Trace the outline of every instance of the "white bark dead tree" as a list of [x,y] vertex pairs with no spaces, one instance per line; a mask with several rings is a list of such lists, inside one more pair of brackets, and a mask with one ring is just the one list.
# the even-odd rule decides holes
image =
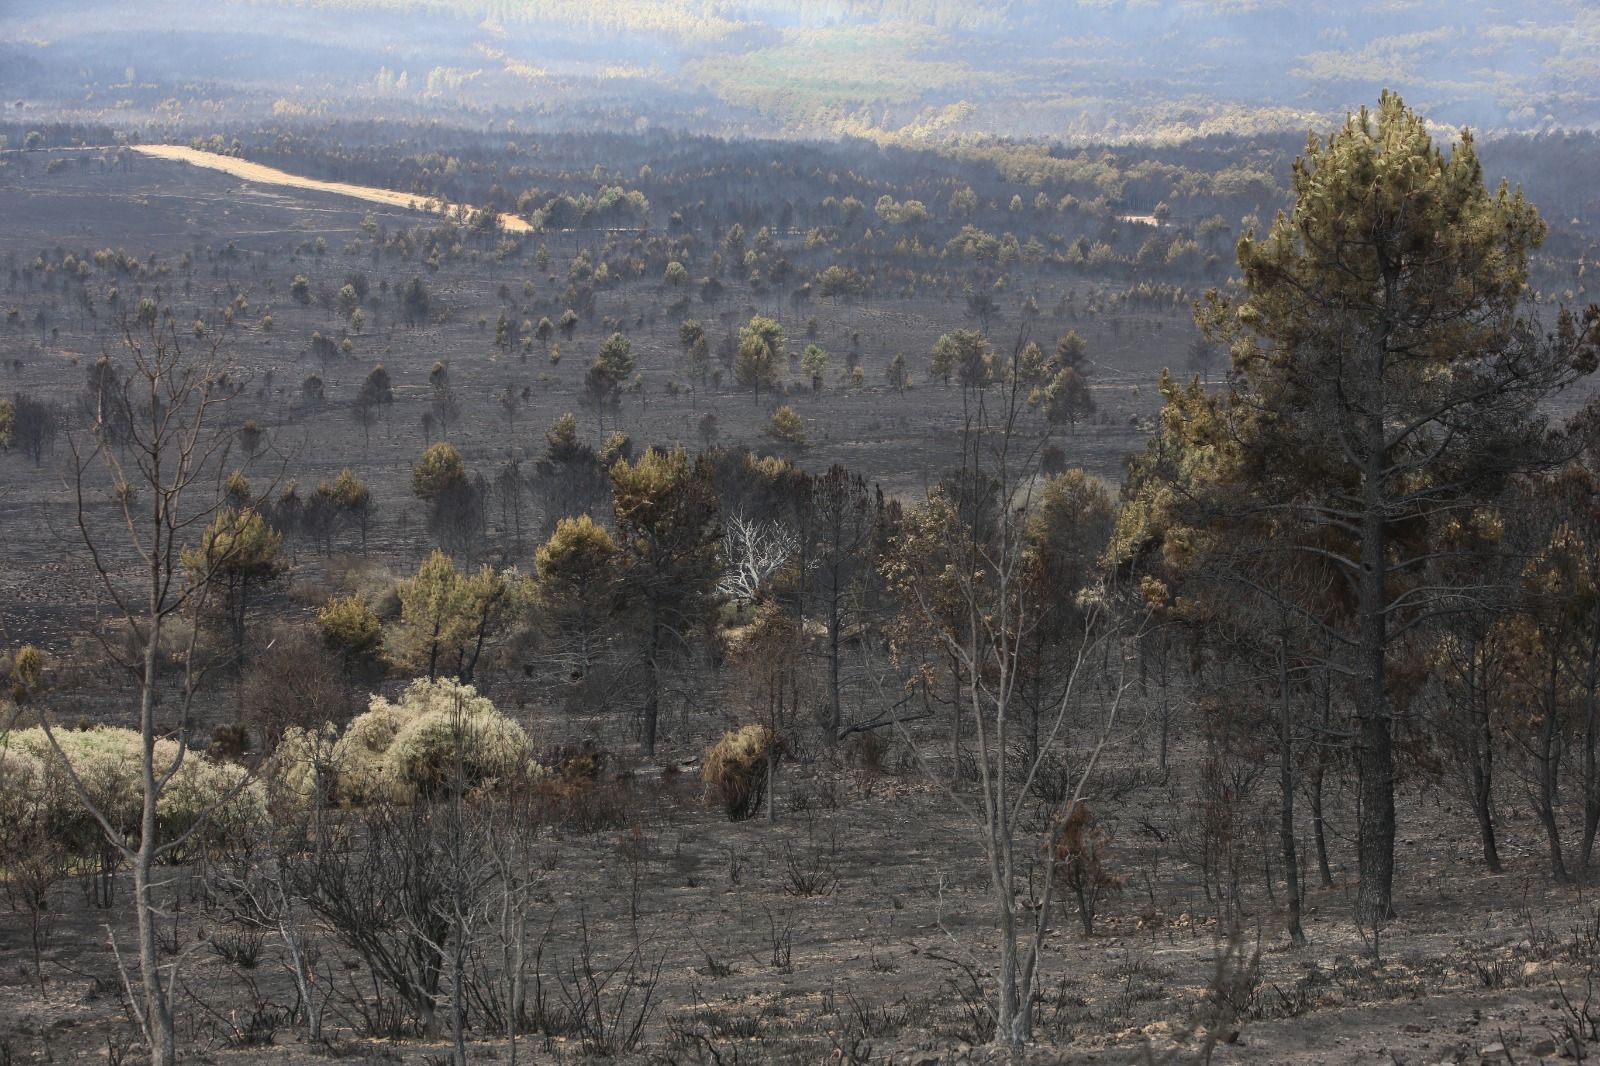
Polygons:
[[741,514],[724,519],[723,542],[724,572],[717,584],[717,592],[742,605],[748,605],[756,601],[798,554],[800,546],[799,536],[793,529],[777,521],[751,519]]
[[[79,798],[133,873],[139,973],[138,991],[127,981],[133,1012],[143,1030],[153,1064],[172,1066],[177,1060],[173,999],[181,956],[163,964],[158,945],[157,865],[203,829],[209,818],[249,783],[249,775],[185,831],[161,839],[158,803],[181,770],[188,751],[193,699],[207,671],[198,649],[198,616],[214,584],[212,578],[233,560],[226,549],[207,558],[201,572],[186,568],[180,554],[186,542],[195,544],[221,504],[227,457],[234,433],[220,422],[221,411],[239,391],[221,357],[221,335],[214,335],[194,353],[186,351],[171,318],[151,307],[122,325],[121,340],[129,362],[128,376],[114,387],[105,383],[97,400],[95,420],[88,437],[71,439],[76,523],[98,581],[132,640],[133,655],[101,632],[102,644],[109,657],[130,676],[137,689],[137,729],[140,735],[140,810],[137,833],[123,832],[95,802],[56,739],[50,715],[41,711],[41,723]],[[172,656],[180,663],[170,683],[163,676],[163,634],[184,617],[193,622]],[[137,580],[126,580],[118,559],[131,553],[137,561]],[[157,740],[175,739],[174,755],[157,759]],[[107,480],[108,500],[93,488],[98,476]],[[106,503],[116,518],[106,523],[99,514]],[[106,426],[121,426],[115,439]]]

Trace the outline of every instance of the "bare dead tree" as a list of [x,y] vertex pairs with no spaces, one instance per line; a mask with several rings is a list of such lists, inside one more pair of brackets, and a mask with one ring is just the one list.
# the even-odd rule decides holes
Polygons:
[[498,949],[503,1013],[501,1020],[507,1041],[509,1066],[517,1066],[518,1038],[527,1014],[527,981],[529,965],[528,927],[550,866],[550,855],[539,850],[539,821],[525,808],[532,795],[527,789],[514,789],[481,810],[491,824],[484,836],[485,859],[493,875],[493,884],[486,896],[486,910],[494,947]]
[[456,880],[444,842],[449,832],[448,818],[434,805],[420,803],[409,807],[373,806],[333,829],[326,845],[289,855],[288,876],[294,891],[329,928],[334,936],[363,960],[376,988],[386,985],[410,1016],[411,1025],[404,1028],[430,1038],[438,1035],[440,990],[445,971],[442,947],[450,942],[451,922],[448,898]]
[[724,571],[717,583],[717,593],[745,605],[755,602],[798,553],[800,546],[799,537],[795,530],[778,521],[753,519],[739,513],[724,520],[723,553]]
[[[190,625],[171,682],[163,677],[163,634],[182,617],[195,622],[221,570],[234,560],[228,549],[209,554],[198,568],[184,566],[180,553],[185,542],[195,542],[221,503],[228,450],[234,437],[221,415],[239,389],[222,357],[219,334],[194,351],[187,350],[170,317],[149,304],[136,319],[124,319],[120,335],[130,369],[122,381],[102,380],[94,422],[87,436],[70,438],[76,523],[100,586],[133,639],[126,646],[101,634],[105,652],[136,684],[140,755],[141,808],[137,835],[121,831],[93,799],[58,742],[47,710],[41,710],[40,721],[77,794],[116,851],[133,866],[140,987],[130,1006],[148,1041],[152,1063],[169,1066],[177,1060],[172,997],[181,956],[163,964],[158,951],[155,867],[203,828],[216,807],[182,831],[163,840],[157,818],[158,803],[183,766],[193,722],[192,705],[208,669],[198,650],[199,624]],[[156,758],[156,741],[167,736],[176,741],[172,757]],[[131,552],[137,562],[137,579],[129,579],[117,560]],[[250,780],[244,776],[219,805],[229,802]],[[115,519],[104,521],[100,504],[108,502]],[[124,434],[114,441],[106,428],[116,426]],[[163,699],[166,688],[176,688],[176,699]]]
[[304,1020],[306,1039],[314,1044],[323,1040],[322,1027],[328,1001],[328,982],[317,979],[315,935],[286,875],[277,846],[264,850],[248,849],[227,857],[210,868],[212,887],[222,899],[224,913],[239,926],[276,936],[284,946],[286,968],[299,998],[297,1015]]
[[[1027,522],[1033,511],[1037,445],[1022,440],[1016,421],[1024,407],[1020,375],[1011,373],[993,408],[983,389],[976,389],[963,433],[964,467],[957,485],[981,486],[983,499],[969,501],[940,489],[905,519],[887,575],[938,652],[958,664],[959,699],[974,728],[977,796],[971,796],[932,770],[917,741],[901,721],[896,724],[925,774],[972,823],[982,848],[1000,939],[993,1015],[996,1045],[1017,1045],[1032,1038],[1032,1003],[1042,945],[1049,931],[1060,850],[1052,846],[1077,809],[1114,727],[1126,688],[1126,656],[1117,654],[1111,684],[1091,687],[1087,674],[1104,650],[1119,648],[1122,629],[1103,586],[1071,591],[1082,607],[1083,631],[1065,671],[1065,679],[1036,753],[1030,755],[1015,736],[1028,660],[1026,639],[1041,614],[1037,591],[1028,584]],[[1098,725],[1086,745],[1083,767],[1069,799],[1047,818],[1042,840],[1028,842],[1030,793],[1047,755],[1062,736],[1069,713],[1096,699]],[[1032,918],[1018,912],[1026,867],[1042,852],[1046,868]]]

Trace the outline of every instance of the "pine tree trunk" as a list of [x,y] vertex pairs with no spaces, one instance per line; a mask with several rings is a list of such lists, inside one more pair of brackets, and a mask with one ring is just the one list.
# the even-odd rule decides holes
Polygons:
[[1600,829],[1600,763],[1597,759],[1597,747],[1600,743],[1600,706],[1597,702],[1597,689],[1600,685],[1597,669],[1600,665],[1600,648],[1591,643],[1589,667],[1586,680],[1586,709],[1583,757],[1584,825],[1580,856],[1580,867],[1586,870],[1590,865],[1597,833]]
[[[1359,595],[1357,747],[1356,753],[1361,805],[1358,821],[1358,916],[1368,927],[1376,927],[1393,918],[1392,894],[1395,827],[1393,736],[1386,686],[1387,619],[1385,593],[1385,528],[1382,480],[1384,476],[1383,423],[1374,416],[1369,428],[1363,474],[1363,503]],[[1381,359],[1374,383],[1374,392],[1381,388]]]
[[1321,887],[1330,888],[1334,886],[1326,839],[1323,803],[1324,772],[1320,757],[1312,775],[1310,796],[1314,841],[1317,858]]
[[1538,818],[1546,833],[1553,880],[1560,884],[1568,883],[1569,877],[1563,855],[1559,827],[1555,813],[1558,794],[1558,762],[1559,758],[1556,693],[1557,660],[1552,656],[1549,670],[1550,679],[1536,759],[1538,792],[1535,804]]
[[659,674],[658,659],[661,637],[660,626],[652,611],[646,657],[645,697],[643,731],[643,749],[645,755],[654,755],[656,745],[659,708]]
[[1471,685],[1470,697],[1473,714],[1472,804],[1479,827],[1479,834],[1486,867],[1492,873],[1501,873],[1502,866],[1498,851],[1493,815],[1493,763],[1494,741],[1487,692],[1482,690],[1482,681],[1476,677],[1477,659],[1475,654],[1472,668],[1475,683]]
[[830,595],[828,625],[829,655],[829,698],[827,732],[828,743],[837,743],[839,729],[842,723],[841,672],[841,615],[838,585],[838,563],[832,568],[834,573]]
[[1281,804],[1280,819],[1280,844],[1286,880],[1288,930],[1292,946],[1302,946],[1306,940],[1301,922],[1302,904],[1295,836],[1292,702],[1290,696],[1286,636],[1279,641],[1279,676],[1281,705],[1279,759]]

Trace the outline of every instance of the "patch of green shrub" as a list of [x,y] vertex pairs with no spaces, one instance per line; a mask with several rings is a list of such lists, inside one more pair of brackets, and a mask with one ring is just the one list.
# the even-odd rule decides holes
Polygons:
[[272,759],[269,777],[275,788],[274,799],[286,802],[292,807],[301,808],[314,806],[320,797],[325,802],[333,799],[337,785],[337,765],[334,754],[340,737],[337,728],[331,723],[326,723],[319,729],[313,730],[298,726],[287,727]]
[[332,774],[336,783],[332,793],[342,804],[357,805],[379,802],[406,803],[442,795],[458,779],[467,790],[491,790],[523,777],[541,775],[525,731],[469,686],[447,679],[413,681],[396,703],[380,695],[372,696],[368,711],[356,717],[330,747],[331,726],[316,734],[303,730],[288,731],[274,758],[274,776],[285,795],[308,803],[316,794],[320,775]]
[[[14,731],[6,738],[0,759],[0,813],[39,817],[75,850],[86,851],[98,844],[102,831],[80,797],[71,777],[74,772],[87,796],[115,829],[132,840],[137,838],[143,794],[140,767],[141,738],[136,730],[98,725],[86,730],[54,730],[62,754],[57,754],[41,726]],[[180,767],[158,800],[157,817],[162,840],[172,840],[205,820],[198,842],[226,840],[266,818],[266,793],[259,781],[247,781],[248,769],[216,761],[195,750],[187,750]],[[157,772],[163,772],[179,754],[179,745],[171,739],[157,739],[153,752]]]

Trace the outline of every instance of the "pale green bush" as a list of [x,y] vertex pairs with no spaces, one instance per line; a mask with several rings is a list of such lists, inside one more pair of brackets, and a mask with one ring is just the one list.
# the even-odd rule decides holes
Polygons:
[[44,782],[45,767],[43,761],[30,753],[18,749],[6,739],[0,739],[0,823],[19,824],[29,821],[42,806],[45,797]]
[[[459,774],[462,785],[469,789],[493,789],[517,777],[543,773],[531,759],[531,746],[525,732],[471,687],[448,679],[417,679],[394,704],[380,695],[373,696],[368,711],[353,720],[333,748],[331,761],[337,776],[337,795],[344,803],[359,804],[382,800],[404,804],[441,793]],[[279,751],[280,781],[306,795],[315,783],[315,768],[309,765],[312,748],[307,737],[296,735],[297,751]]]
[[260,780],[246,780],[250,773],[246,768],[213,759],[191,750],[185,757],[183,766],[164,791],[157,808],[164,835],[168,839],[190,829],[204,819],[205,823],[198,835],[202,842],[235,841],[245,839],[267,820],[266,790]]
[[348,803],[359,804],[385,797],[384,770],[385,756],[406,720],[405,712],[380,696],[373,696],[368,711],[351,720],[333,750],[333,762],[337,769],[337,791],[340,798]]
[[337,728],[331,723],[325,723],[319,730],[312,730],[297,726],[288,727],[271,761],[269,777],[276,789],[276,795],[294,807],[312,806],[320,795],[325,799],[332,798],[337,782],[336,746],[340,738]]
[[466,787],[492,789],[516,775],[530,763],[530,745],[523,728],[491,708],[488,712],[458,718],[448,713],[434,712],[413,718],[397,736],[387,755],[386,769],[391,781],[405,782],[411,790],[425,794],[440,794],[459,776]]
[[[201,842],[229,839],[266,818],[266,793],[258,781],[246,781],[247,769],[214,761],[191,749],[158,800],[157,815],[161,838],[169,841],[207,819],[197,838]],[[80,797],[68,769],[40,726],[10,733],[0,767],[0,810],[29,809],[36,811],[75,849],[88,849],[98,841],[102,831]],[[86,730],[54,730],[57,743],[90,801],[116,830],[133,840],[137,838],[143,794],[140,767],[141,737],[136,730],[99,726]],[[155,743],[154,760],[159,773],[180,753],[177,742],[162,738]]]
[[[55,730],[57,738],[87,796],[115,829],[124,834],[137,833],[142,796],[138,763],[139,737],[134,731],[101,727],[89,730]],[[40,765],[37,804],[45,820],[76,849],[88,849],[102,831],[78,795],[66,767],[54,753],[42,728],[35,727],[11,733],[10,742],[11,752],[33,757]]]

